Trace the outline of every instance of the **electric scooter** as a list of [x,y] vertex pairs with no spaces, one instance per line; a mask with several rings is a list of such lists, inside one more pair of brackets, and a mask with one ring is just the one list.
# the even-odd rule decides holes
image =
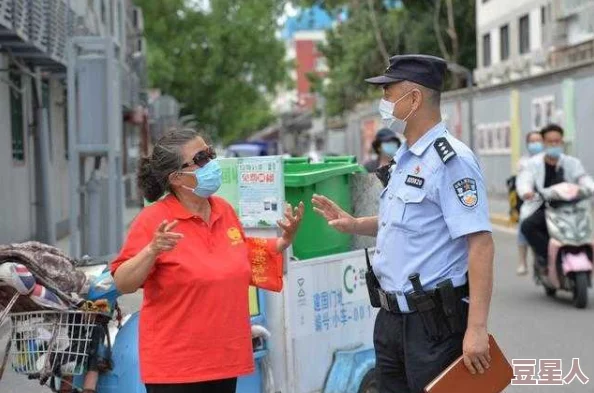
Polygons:
[[540,192],[545,202],[545,216],[550,239],[548,246],[548,261],[536,260],[534,269],[536,283],[544,286],[547,296],[554,297],[558,290],[568,291],[573,294],[573,303],[576,308],[584,309],[588,302],[588,289],[591,285],[591,278],[593,267],[593,237],[592,220],[591,193],[578,185],[567,183],[560,183]]
[[[105,262],[101,260],[84,259],[76,268],[84,271],[88,278],[89,286],[85,301],[86,305],[101,305],[101,309],[87,307],[84,311],[63,310],[30,312],[9,314],[13,323],[11,361],[13,369],[18,373],[26,375],[31,379],[38,379],[53,392],[146,393],[145,387],[141,380],[139,367],[138,340],[139,312],[122,316],[117,301],[121,295],[117,290],[112,276]],[[237,391],[243,393],[259,392],[273,384],[270,368],[266,360],[267,344],[270,334],[262,325],[265,321],[260,317],[252,318],[252,334],[257,373],[239,379]],[[258,298],[260,305],[263,299]]]

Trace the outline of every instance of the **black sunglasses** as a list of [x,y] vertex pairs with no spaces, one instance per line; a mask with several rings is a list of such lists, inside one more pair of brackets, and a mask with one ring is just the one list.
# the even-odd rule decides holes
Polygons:
[[216,152],[209,146],[207,149],[197,152],[193,158],[191,163],[185,163],[180,167],[183,169],[195,165],[201,168],[205,166],[209,162],[214,159],[216,159]]

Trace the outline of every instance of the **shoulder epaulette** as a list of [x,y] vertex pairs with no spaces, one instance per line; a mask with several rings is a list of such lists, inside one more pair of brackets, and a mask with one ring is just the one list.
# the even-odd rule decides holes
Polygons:
[[457,155],[457,154],[452,147],[448,141],[445,137],[441,137],[436,139],[433,145],[443,163],[446,164],[450,160]]

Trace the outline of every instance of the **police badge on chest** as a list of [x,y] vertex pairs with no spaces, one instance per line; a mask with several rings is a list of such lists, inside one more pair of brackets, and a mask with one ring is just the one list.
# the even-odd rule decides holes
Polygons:
[[425,179],[417,176],[409,175],[408,175],[405,181],[406,185],[421,189],[424,185]]

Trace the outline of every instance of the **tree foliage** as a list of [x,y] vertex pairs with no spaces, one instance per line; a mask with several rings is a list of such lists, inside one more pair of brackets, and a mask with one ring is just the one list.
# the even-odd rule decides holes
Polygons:
[[281,2],[274,0],[222,0],[210,1],[210,10],[200,10],[183,0],[134,0],[143,9],[148,50],[149,77],[151,85],[174,97],[184,105],[183,114],[194,114],[203,129],[225,142],[243,137],[267,125],[272,119],[268,99],[278,86],[286,81],[287,65],[284,59],[285,52],[283,43],[276,37],[278,17],[282,11]]
[[[370,97],[374,93],[373,88],[364,83],[365,78],[383,73],[387,64],[386,53],[390,55],[412,53],[419,53],[435,55],[473,70],[475,63],[476,50],[475,31],[475,1],[461,0],[404,0],[400,3],[392,0],[302,0],[298,3],[303,6],[319,5],[336,14],[346,8],[349,17],[328,33],[326,43],[320,47],[320,51],[326,56],[330,71],[328,75],[330,83],[323,87],[322,93],[326,98],[328,115],[339,114],[354,107],[357,103]],[[449,75],[447,83],[448,88],[455,88],[463,86],[459,76]]]

